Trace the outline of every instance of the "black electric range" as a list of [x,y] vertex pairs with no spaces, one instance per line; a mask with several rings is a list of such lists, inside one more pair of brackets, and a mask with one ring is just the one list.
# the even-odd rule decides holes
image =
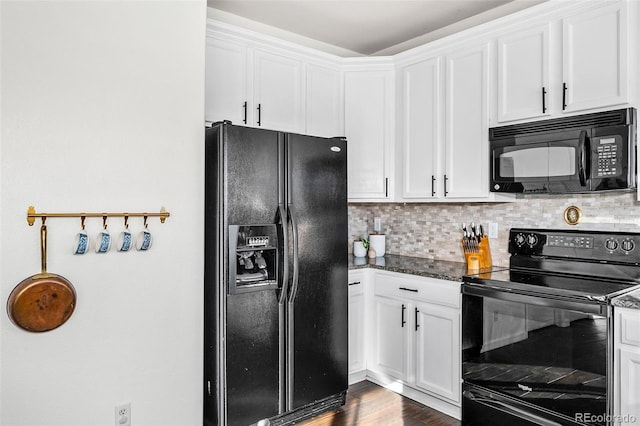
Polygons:
[[509,231],[510,268],[495,268],[489,272],[465,276],[463,280],[462,347],[463,400],[462,425],[610,425],[613,418],[613,309],[610,302],[615,297],[640,287],[640,233],[517,228]]

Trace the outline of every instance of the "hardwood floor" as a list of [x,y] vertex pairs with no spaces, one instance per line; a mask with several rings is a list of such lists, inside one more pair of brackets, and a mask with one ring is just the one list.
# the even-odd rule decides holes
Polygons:
[[325,413],[300,423],[301,426],[404,426],[419,425],[442,426],[459,426],[460,422],[455,419],[381,387],[368,381],[363,381],[349,387],[347,395],[346,404],[338,410]]

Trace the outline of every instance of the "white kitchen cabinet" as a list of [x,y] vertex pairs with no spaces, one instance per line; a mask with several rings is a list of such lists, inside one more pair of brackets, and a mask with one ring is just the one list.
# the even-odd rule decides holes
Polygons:
[[341,74],[339,70],[322,66],[312,65],[310,64],[306,66],[306,88],[305,92],[306,96],[306,110],[305,114],[306,120],[306,128],[305,133],[316,136],[329,137],[344,136],[342,114],[341,89]]
[[489,71],[488,42],[451,52],[446,55],[445,131],[444,155],[443,194],[446,199],[465,198],[485,198],[489,196],[488,119],[488,75]]
[[372,317],[373,329],[372,334],[373,348],[367,367],[374,381],[398,390],[415,399],[425,394],[431,397],[430,404],[445,412],[452,413],[451,407],[460,407],[460,284],[455,282],[388,272],[377,271],[375,277]]
[[417,303],[414,307],[414,326],[416,333],[416,362],[415,385],[419,388],[440,397],[446,398],[456,403],[460,403],[460,315],[459,310],[428,303]]
[[207,37],[206,41],[205,70],[206,74],[205,83],[205,120],[212,122],[229,120],[236,124],[247,124],[247,119],[249,94],[248,87],[248,50],[245,45],[213,38]]
[[254,105],[255,125],[270,129],[304,133],[304,124],[302,102],[302,62],[291,58],[257,49],[254,52]]
[[250,43],[245,44],[215,37],[207,37],[205,63],[205,120],[213,122],[229,119],[233,124],[267,128],[277,130],[304,133],[305,127],[303,100],[303,63],[299,60],[253,47]]
[[627,68],[628,52],[627,3],[622,1],[616,2],[603,2],[606,6],[573,14],[562,20],[563,78],[564,103],[563,112],[570,112],[622,104],[628,102],[628,72]]
[[614,413],[617,420],[615,425],[640,425],[640,310],[614,307],[614,367],[615,373],[614,382]]
[[412,64],[402,68],[399,74],[401,81],[401,91],[402,119],[400,120],[402,128],[402,164],[398,169],[401,174],[402,190],[402,200],[429,199],[438,197],[442,194],[438,189],[442,177],[439,158],[443,139],[442,70],[442,57],[435,57]]
[[405,361],[408,337],[407,333],[408,327],[406,319],[407,312],[407,304],[398,299],[375,295],[374,300],[373,314],[374,328],[373,335],[374,349],[371,369],[381,372],[400,380],[405,380],[406,376],[406,365]]
[[392,199],[391,186],[391,177],[393,161],[393,114],[394,110],[393,87],[393,71],[378,70],[372,71],[351,70],[344,73],[344,97],[345,133],[348,143],[348,201],[383,201]]
[[350,384],[363,380],[366,376],[365,347],[365,288],[364,274],[362,270],[353,270],[349,272],[349,317],[349,331],[348,335],[349,363],[349,380]]
[[549,104],[550,98],[550,80],[549,23],[545,22],[532,28],[517,31],[497,38],[497,121],[501,122],[546,116],[550,114]]

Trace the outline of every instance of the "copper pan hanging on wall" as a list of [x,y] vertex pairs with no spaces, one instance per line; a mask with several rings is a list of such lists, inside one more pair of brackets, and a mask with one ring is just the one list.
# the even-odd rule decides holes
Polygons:
[[76,302],[76,292],[70,281],[59,275],[47,272],[46,268],[47,248],[47,230],[44,219],[40,230],[41,260],[41,273],[29,277],[20,282],[12,291],[7,302],[7,311],[10,319],[18,327],[31,332],[44,332],[52,330],[64,324],[70,317],[74,310]]

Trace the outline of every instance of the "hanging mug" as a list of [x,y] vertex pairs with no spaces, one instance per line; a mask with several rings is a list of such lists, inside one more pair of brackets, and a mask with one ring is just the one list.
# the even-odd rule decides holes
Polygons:
[[82,215],[81,220],[81,230],[76,234],[73,251],[73,255],[81,255],[86,254],[89,250],[90,240],[89,242],[89,237],[85,229],[85,221],[86,217]]
[[123,231],[119,235],[117,245],[117,249],[121,252],[125,252],[129,251],[133,244],[133,238],[131,233],[128,228],[128,216],[125,216],[124,221],[125,227]]
[[105,253],[109,251],[111,244],[111,237],[107,228],[106,219],[108,218],[105,216],[103,216],[103,230],[97,235],[96,242],[96,250],[95,248],[96,253]]
[[144,229],[138,235],[136,239],[136,249],[139,251],[147,251],[151,247],[152,241],[152,236],[148,229],[147,216],[144,216]]

